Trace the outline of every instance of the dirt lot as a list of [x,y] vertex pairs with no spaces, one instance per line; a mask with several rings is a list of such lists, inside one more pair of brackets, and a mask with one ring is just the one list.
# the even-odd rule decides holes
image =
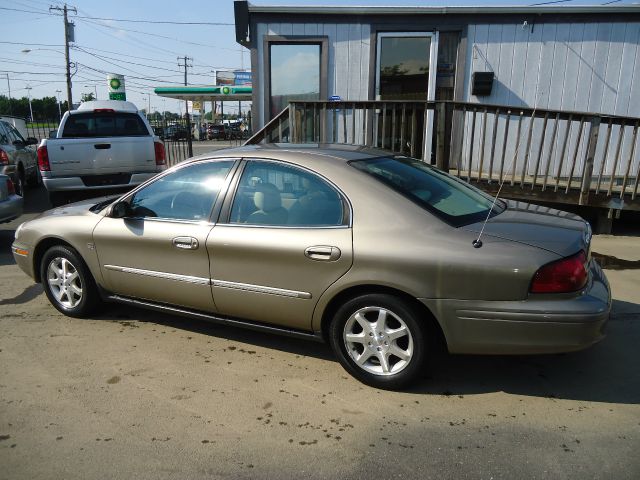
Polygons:
[[[68,319],[50,307],[40,288],[17,269],[9,252],[15,223],[0,226],[0,479],[223,478],[507,478],[589,478],[640,479],[640,270],[607,270],[615,299],[608,337],[593,349],[573,354],[530,357],[439,357],[422,382],[411,391],[398,393],[375,390],[358,383],[343,371],[326,346],[192,321],[115,305],[89,320]],[[42,207],[45,198],[37,192],[29,202],[27,218]],[[617,238],[602,237],[593,244],[614,253]],[[622,240],[628,250],[640,256],[640,238]]]

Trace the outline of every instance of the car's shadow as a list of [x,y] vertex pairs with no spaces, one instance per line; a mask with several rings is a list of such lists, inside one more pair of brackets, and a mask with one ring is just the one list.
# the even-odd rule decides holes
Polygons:
[[[423,379],[406,392],[418,395],[468,395],[501,392],[527,396],[626,404],[640,404],[640,357],[637,353],[640,342],[640,304],[614,300],[612,316],[607,337],[599,344],[584,351],[564,354],[529,356],[489,356],[451,355],[441,352],[433,354],[428,369]],[[336,361],[328,345],[200,321],[139,309],[114,305],[97,318],[112,321],[136,321],[151,322],[173,328],[208,335],[299,355],[309,356],[327,361]]]

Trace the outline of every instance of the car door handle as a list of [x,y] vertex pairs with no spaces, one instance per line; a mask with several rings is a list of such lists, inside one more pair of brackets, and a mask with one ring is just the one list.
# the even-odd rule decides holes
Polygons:
[[94,144],[94,148],[97,149],[109,149],[111,148],[111,144],[107,143],[103,143],[99,144]]
[[192,237],[184,236],[179,236],[181,237],[176,237],[172,239],[172,243],[174,247],[181,249],[190,250],[194,250],[199,247],[199,243],[197,239]]
[[339,259],[341,255],[341,252],[339,248],[332,246],[312,246],[305,249],[305,256],[313,260],[324,261],[335,261]]

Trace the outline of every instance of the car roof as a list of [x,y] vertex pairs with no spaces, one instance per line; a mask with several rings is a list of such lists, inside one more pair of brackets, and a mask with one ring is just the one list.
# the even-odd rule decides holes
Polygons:
[[[134,113],[138,112],[137,107],[132,103],[127,101],[107,100],[97,100],[93,101],[82,102],[75,112],[81,112],[92,111],[96,109],[111,109],[117,112],[127,112]],[[70,113],[74,113],[73,111]]]
[[193,159],[195,161],[203,159],[222,157],[242,157],[263,158],[287,160],[295,158],[298,154],[304,154],[333,159],[333,160],[345,162],[370,158],[376,158],[394,155],[389,152],[382,150],[363,146],[336,144],[301,144],[276,143],[270,144],[247,145],[240,147],[219,150],[198,156]]

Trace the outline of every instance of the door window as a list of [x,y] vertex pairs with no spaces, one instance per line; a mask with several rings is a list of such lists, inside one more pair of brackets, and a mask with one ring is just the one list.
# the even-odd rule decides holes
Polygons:
[[185,167],[161,177],[156,181],[148,185],[137,192],[131,197],[130,203],[134,217],[152,217],[193,221],[208,221],[215,202],[229,172],[234,163],[233,159],[223,161],[199,163]]
[[380,100],[419,100],[426,101],[429,97],[429,91],[431,48],[432,39],[431,35],[417,34],[410,36],[399,34],[380,34],[378,50],[378,95]]
[[287,106],[289,101],[298,101],[319,100],[321,89],[320,79],[321,73],[321,44],[291,43],[274,43],[269,46],[270,62],[270,119],[275,116]]
[[230,223],[239,224],[301,227],[323,227],[338,226],[346,224],[342,199],[339,193],[325,181],[312,173],[296,168],[272,162],[252,161],[244,169],[231,211]]

